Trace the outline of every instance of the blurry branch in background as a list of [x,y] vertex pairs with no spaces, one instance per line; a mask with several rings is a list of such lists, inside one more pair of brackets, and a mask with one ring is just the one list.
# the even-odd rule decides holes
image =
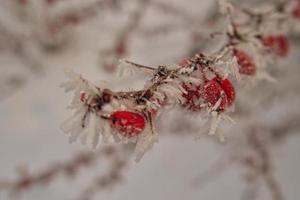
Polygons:
[[218,179],[224,173],[229,169],[232,163],[230,163],[228,157],[227,159],[227,155],[223,155],[220,157],[215,161],[209,165],[207,169],[203,171],[192,179],[191,184],[193,187],[202,188],[212,182]]
[[[287,133],[293,133],[294,130],[299,130],[300,126],[298,123],[296,126],[287,127],[287,123],[282,123],[269,131],[270,138],[265,138],[264,128],[259,128],[255,126],[252,126],[252,131],[245,134],[247,144],[241,152],[248,151],[247,154],[239,153],[239,148],[235,148],[234,152],[228,155],[223,155],[209,166],[208,169],[203,171],[192,180],[192,187],[201,188],[220,178],[221,175],[228,170],[235,164],[239,165],[241,169],[246,171],[243,177],[246,185],[245,189],[242,193],[241,200],[252,200],[257,199],[263,180],[273,200],[281,200],[285,199],[280,185],[280,181],[276,177],[276,170],[273,162],[273,158],[271,150],[274,145],[280,140],[283,140],[290,135]],[[299,116],[294,116],[293,120],[299,119]],[[280,138],[276,137],[280,134]]]
[[245,178],[246,186],[245,190],[242,194],[242,199],[248,200],[253,199],[258,195],[258,189],[261,188],[256,186],[263,183],[260,182],[264,180],[266,187],[269,191],[273,200],[282,200],[284,199],[282,191],[280,184],[275,176],[275,172],[272,154],[271,154],[269,141],[265,141],[260,135],[262,134],[259,129],[257,130],[254,126],[253,132],[247,134],[247,140],[249,151],[252,151],[252,153],[247,155],[242,156],[236,160],[240,164],[243,169],[244,167],[246,171]]
[[[77,1],[70,2],[66,0],[47,0],[43,1],[31,0],[14,0],[1,2],[3,13],[1,10],[0,19],[0,51],[10,52],[14,56],[21,61],[24,68],[28,70],[28,75],[21,74],[15,75],[11,78],[6,76],[0,89],[1,95],[0,99],[4,99],[26,84],[29,75],[40,75],[45,69],[43,57],[52,51],[57,51],[66,46],[73,28],[94,18],[100,14],[106,14],[99,11],[112,12],[122,9],[125,3],[118,0],[101,0]],[[203,23],[198,21],[199,17],[190,15],[181,9],[169,4],[152,0],[145,0],[141,1],[137,1],[135,9],[129,15],[129,19],[122,29],[113,34],[117,36],[111,49],[100,50],[99,59],[105,69],[113,72],[120,58],[128,56],[130,49],[130,42],[131,38],[138,36],[145,38],[159,34],[169,34],[180,29],[190,29],[191,35],[191,46],[188,55],[191,55],[201,49],[206,35],[199,31],[206,24],[211,24],[215,19],[216,14],[218,10],[215,4],[207,15]],[[162,27],[158,27],[153,30],[145,30],[140,26],[144,16],[147,12],[148,6],[160,12],[166,12],[175,17],[174,21],[178,18],[182,20],[181,25],[177,25],[167,24]],[[198,27],[191,29],[189,27]],[[171,32],[167,31],[169,28]]]
[[75,155],[68,161],[63,162],[49,163],[46,168],[39,171],[35,173],[30,173],[26,168],[20,169],[20,177],[15,180],[11,181],[0,181],[0,194],[2,190],[3,191],[8,192],[11,197],[18,197],[24,192],[36,186],[49,184],[55,181],[59,176],[64,176],[72,178],[78,176],[81,170],[88,167],[91,167],[99,160],[104,163],[105,162],[110,163],[108,167],[108,172],[104,172],[104,175],[97,176],[81,195],[81,197],[77,200],[83,200],[90,199],[94,193],[98,190],[104,189],[113,185],[121,180],[123,168],[126,166],[127,160],[128,151],[130,147],[124,145],[122,146],[107,146],[96,152],[82,152]]
[[[202,16],[192,15],[183,9],[179,7],[178,8],[172,4],[166,2],[153,0],[144,0],[140,1],[138,0],[135,9],[129,15],[129,19],[123,27],[123,28],[115,33],[117,36],[111,48],[102,50],[100,52],[99,59],[101,60],[101,64],[108,72],[114,72],[118,64],[119,59],[129,56],[130,50],[130,40],[135,37],[139,37],[147,41],[150,36],[152,39],[156,37],[169,35],[177,31],[182,30],[188,31],[190,36],[191,44],[190,50],[186,51],[188,55],[184,55],[181,57],[191,56],[197,53],[201,49],[203,48],[204,42],[204,38],[207,38],[208,34],[205,30],[210,30],[220,15],[219,15],[217,4],[215,3],[210,7],[205,17]],[[173,16],[173,20],[168,23],[152,28],[144,28],[142,22],[144,17],[149,9],[151,9],[159,13]],[[210,29],[203,28],[208,26]]]
[[5,52],[11,54],[13,58],[19,60],[22,64],[26,73],[10,74],[6,74],[9,70],[10,66],[1,66],[4,72],[1,73],[0,101],[6,98],[25,85],[29,75],[42,75],[45,70],[44,61],[45,57],[49,51],[57,51],[65,46],[71,32],[70,29],[87,21],[92,18],[97,16],[99,11],[106,8],[110,10],[117,8],[120,4],[118,0],[93,0],[83,1],[51,0],[13,0],[5,1],[0,1],[0,52]]
[[110,164],[108,167],[108,172],[105,173],[97,176],[93,178],[91,182],[89,183],[78,197],[76,200],[92,200],[93,198],[96,194],[104,189],[111,188],[115,186],[116,184],[121,182],[123,178],[123,174],[128,162],[129,161],[127,156],[123,154],[117,155],[115,155]]
[[241,195],[241,200],[253,200],[258,198],[259,191],[264,183],[269,192],[272,200],[281,200],[285,199],[280,183],[280,180],[276,178],[276,167],[274,163],[274,159],[272,153],[272,148],[280,141],[282,142],[293,134],[299,134],[300,124],[296,122],[300,119],[299,113],[291,111],[285,120],[280,120],[280,122],[272,124],[274,126],[266,126],[268,125],[254,123],[247,127],[243,127],[242,130],[245,130],[242,137],[245,138],[245,145],[238,144],[236,147],[234,143],[231,151],[227,152],[228,154],[222,156],[210,165],[207,170],[203,171],[201,174],[196,176],[192,181],[193,187],[201,188],[220,178],[221,175],[235,165],[243,171],[242,177],[245,184],[245,188]]
[[26,80],[26,79],[24,76],[20,75],[13,75],[8,77],[2,76],[0,78],[0,93],[1,93],[0,97],[0,101],[1,101],[7,98],[11,95],[15,93],[18,90],[25,84]]
[[208,38],[209,35],[214,28],[216,28],[218,21],[220,18],[219,8],[217,5],[217,1],[212,2],[205,14],[201,13],[198,13],[204,16],[197,15],[188,13],[188,11],[170,4],[168,4],[162,1],[152,0],[150,4],[155,10],[168,14],[174,17],[174,24],[166,24],[149,30],[145,29],[141,29],[141,34],[147,37],[153,37],[157,35],[164,34],[169,34],[174,33],[177,31],[184,30],[189,32],[190,40],[190,46],[187,51],[187,55],[182,55],[185,57],[191,57],[195,54],[204,49],[204,48],[210,40]]
[[[130,40],[133,35],[133,34],[139,26],[142,20],[142,19],[146,12],[150,0],[139,0],[134,11],[129,14],[129,19],[128,21],[118,33],[114,43],[111,49],[101,50],[100,53],[101,66],[103,66],[106,70],[111,72],[115,71],[116,68],[120,58],[124,57],[128,54],[129,48],[128,48]],[[109,60],[107,59],[110,58]]]
[[256,150],[258,156],[260,157],[261,165],[262,166],[258,167],[258,172],[256,173],[261,174],[261,175],[271,194],[273,200],[283,200],[284,198],[281,190],[282,190],[280,185],[274,173],[274,167],[273,160],[271,156],[271,154],[264,141],[259,140],[258,136],[259,132],[257,133],[252,133],[249,138],[249,145],[255,150]]

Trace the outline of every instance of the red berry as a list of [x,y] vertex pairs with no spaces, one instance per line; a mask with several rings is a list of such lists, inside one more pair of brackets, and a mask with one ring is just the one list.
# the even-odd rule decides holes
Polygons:
[[293,8],[292,13],[293,17],[298,18],[300,18],[300,3],[298,0],[297,5],[295,5],[294,10]]
[[27,5],[29,2],[29,0],[19,0],[19,3],[22,5]]
[[219,108],[220,110],[224,110],[227,104],[227,100],[225,91],[223,89],[217,80],[216,78],[214,79],[209,81],[204,85],[202,90],[201,92],[201,96],[205,101],[208,105],[209,107],[213,107],[221,98],[221,102]]
[[127,111],[115,111],[111,116],[112,122],[111,126],[124,136],[128,137],[132,137],[137,135],[141,133],[144,130],[145,126],[145,120],[143,116],[141,114],[133,112]]
[[215,77],[215,78],[211,80],[204,85],[204,90],[203,97],[211,107],[215,105],[220,98],[221,98],[221,102],[219,108],[220,110],[224,110],[227,107],[232,105],[235,99],[235,90],[231,82],[227,79],[222,79],[218,77]]
[[186,108],[191,111],[197,111],[201,110],[201,106],[203,103],[208,105],[208,107],[213,107],[221,98],[220,106],[219,104],[218,110],[223,111],[227,107],[232,105],[235,99],[235,90],[233,86],[229,80],[227,79],[222,80],[221,78],[215,78],[211,80],[210,80],[203,84],[196,86],[190,86],[183,84],[184,89],[188,92],[182,96],[186,99],[185,103],[182,106]]
[[248,75],[250,76],[255,74],[256,72],[256,66],[255,64],[249,55],[242,50],[239,50],[235,49],[234,51],[234,55],[237,59],[237,61],[239,65],[239,71],[241,74]]
[[200,94],[200,87],[202,86],[189,85],[183,84],[183,87],[186,91],[187,92],[182,95],[186,101],[185,102],[182,106],[186,108],[191,111],[197,111],[201,110],[201,106],[200,108],[201,103],[199,102]]
[[227,106],[231,106],[235,100],[235,89],[231,82],[227,79],[221,80],[220,78],[216,78],[220,84],[222,89],[223,89],[226,95],[227,99]]
[[283,57],[287,55],[289,48],[289,44],[287,39],[286,36],[282,35],[270,35],[272,36],[267,36],[262,39],[263,44],[267,47],[268,47],[277,55]]

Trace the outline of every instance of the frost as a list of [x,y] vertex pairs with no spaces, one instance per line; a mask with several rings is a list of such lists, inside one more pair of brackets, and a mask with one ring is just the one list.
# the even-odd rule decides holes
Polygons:
[[149,126],[147,131],[146,129],[145,132],[141,135],[139,137],[136,145],[135,152],[135,161],[138,162],[139,162],[146,152],[150,150],[153,147],[154,143],[158,142],[158,135],[155,130],[153,133],[150,129],[150,127]]
[[223,14],[227,14],[227,13],[232,11],[234,8],[232,5],[233,4],[230,4],[228,0],[220,0],[218,1],[220,12]]
[[[215,111],[214,110],[211,114],[212,116],[210,129],[208,135],[215,135],[216,133],[216,131],[221,121],[221,119],[222,119],[220,114],[219,114]],[[225,140],[225,139],[224,135],[220,132],[219,131],[218,135],[220,142],[224,142]]]
[[119,60],[119,65],[117,67],[117,72],[116,72],[119,77],[130,76],[134,75],[139,72],[141,71],[136,67],[135,67],[128,63],[124,60],[120,59],[122,60]]
[[171,82],[170,82],[163,84],[158,88],[158,92],[162,93],[167,97],[168,101],[173,102],[171,101],[179,102],[183,102],[184,100],[183,95],[182,97],[183,92],[186,93],[186,91],[177,83],[173,81]]

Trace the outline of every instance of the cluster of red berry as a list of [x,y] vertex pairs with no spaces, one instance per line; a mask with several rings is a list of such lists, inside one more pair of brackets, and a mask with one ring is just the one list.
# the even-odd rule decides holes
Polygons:
[[[229,79],[223,79],[217,73],[214,78],[205,80],[202,84],[197,85],[189,83],[183,83],[183,87],[187,92],[182,94],[185,100],[182,104],[183,107],[190,111],[200,111],[205,107],[210,109],[213,108],[219,112],[223,112],[234,103],[236,94],[234,86]],[[145,127],[145,119],[143,115],[137,112],[123,111],[115,111],[111,116],[111,126],[124,136],[129,137],[135,136],[141,133]],[[243,50],[239,49],[234,49],[232,55],[236,57],[240,74],[250,76],[255,75],[257,68],[255,63],[251,57]],[[262,41],[265,46],[270,48],[272,52],[279,56],[286,56],[288,52],[288,43],[287,38],[283,35],[279,35],[275,36],[271,35],[263,38]],[[188,64],[188,59],[179,63],[183,66]]]
[[[189,83],[181,83],[186,92],[181,95],[185,101],[180,105],[190,111],[196,112],[205,109],[211,109],[220,113],[226,111],[226,109],[233,105],[236,97],[236,92],[231,80],[224,78],[214,71],[214,77],[209,79],[208,79],[202,70],[200,74],[203,81],[201,84]],[[136,136],[144,131],[146,124],[146,118],[143,114],[136,111],[118,111],[114,111],[109,117],[111,126],[111,127],[119,133],[128,138]],[[289,49],[289,44],[286,35],[268,35],[261,38],[262,43],[270,52],[277,56],[282,57],[287,56]],[[246,76],[254,76],[258,70],[254,60],[246,51],[239,48],[234,48],[231,55],[236,58],[238,65],[240,74]],[[297,18],[300,18],[300,3],[300,1],[292,12],[292,15]],[[184,59],[179,64],[180,66],[185,67],[192,64],[189,59]],[[122,54],[124,53],[124,47],[121,43],[117,48],[117,53]],[[80,97],[81,102],[86,102],[88,98],[86,94],[82,93]]]
[[[190,111],[197,112],[205,108],[212,109],[218,112],[223,112],[234,103],[236,95],[235,89],[231,81],[226,78],[222,78],[219,74],[215,73],[215,77],[211,79],[207,79],[202,71],[201,73],[202,79],[204,76],[204,82],[200,84],[184,83],[182,85],[186,92],[181,95],[186,100],[180,105]],[[129,138],[140,134],[145,128],[146,124],[146,120],[142,113],[127,111],[115,111],[110,116],[111,127],[124,136]],[[236,57],[239,67],[239,71],[241,75],[251,76],[255,75],[257,68],[255,63],[251,57],[244,50],[238,49],[234,49],[232,55]],[[281,35],[273,36],[267,36],[262,39],[262,43],[278,56],[285,56],[288,52],[288,42],[285,36]],[[85,103],[88,101],[88,95],[85,93],[81,93],[80,100]],[[191,64],[188,58],[180,62],[180,66],[184,67]],[[91,100],[88,104],[92,104]]]
[[[185,99],[183,106],[184,107],[191,111],[198,111],[202,109],[203,105],[211,108],[215,106],[220,99],[220,103],[216,110],[220,112],[225,111],[228,107],[232,105],[235,99],[235,90],[231,81],[227,79],[222,79],[217,73],[214,79],[209,80],[205,80],[205,82],[199,85],[189,84],[183,84],[184,89],[188,92],[182,95]],[[289,45],[286,36],[282,35],[271,35],[262,38],[262,42],[266,47],[270,48],[271,52],[278,56],[283,57],[287,55],[289,49]],[[256,74],[257,67],[254,61],[244,50],[238,49],[234,49],[232,55],[236,57],[239,68],[239,73],[243,75],[252,76]],[[188,64],[188,59],[184,59],[184,60],[179,63],[183,66]]]

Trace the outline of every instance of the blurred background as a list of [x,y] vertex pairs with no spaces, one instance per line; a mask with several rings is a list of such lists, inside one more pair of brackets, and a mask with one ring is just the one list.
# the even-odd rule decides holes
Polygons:
[[[299,200],[300,169],[300,135],[300,123],[299,36],[294,32],[290,38],[291,44],[289,56],[277,62],[269,73],[278,81],[274,82],[262,80],[249,81],[238,88],[238,95],[236,109],[232,116],[236,123],[223,125],[222,129],[228,137],[226,144],[221,144],[211,138],[204,136],[195,141],[195,133],[201,131],[201,126],[191,117],[183,115],[176,111],[162,115],[159,124],[160,141],[144,157],[139,163],[135,163],[131,157],[123,154],[128,147],[114,146],[107,146],[95,151],[76,143],[71,145],[59,127],[62,121],[71,114],[66,108],[72,97],[58,86],[67,79],[62,71],[67,66],[95,83],[104,84],[113,89],[141,88],[148,77],[139,74],[134,76],[121,78],[116,75],[118,60],[122,58],[150,66],[162,64],[175,63],[200,51],[210,51],[217,41],[210,38],[210,34],[221,29],[222,24],[215,1],[140,0],[0,0],[0,199],[45,200],[59,199],[63,200],[114,199],[155,199],[159,200],[172,199],[216,199],[256,199]],[[256,1],[235,1],[254,5]],[[35,176],[36,184],[25,178]],[[78,156],[84,160],[76,160]]]

